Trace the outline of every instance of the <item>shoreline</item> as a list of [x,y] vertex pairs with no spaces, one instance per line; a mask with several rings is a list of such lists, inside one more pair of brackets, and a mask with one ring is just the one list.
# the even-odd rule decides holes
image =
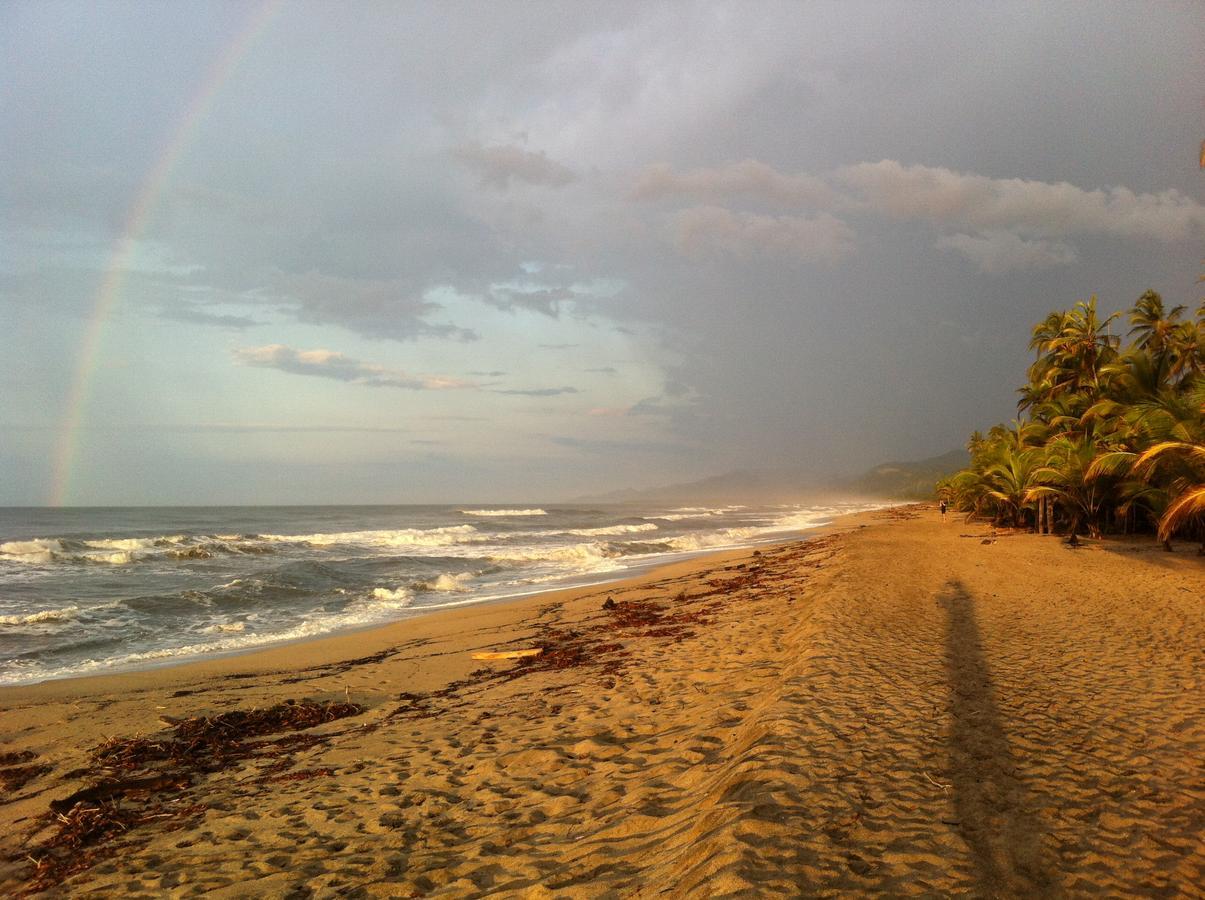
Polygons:
[[[86,681],[161,673],[172,669],[238,659],[334,639],[351,639],[358,635],[369,635],[380,629],[394,629],[429,617],[447,615],[450,621],[469,609],[521,603],[560,594],[573,595],[577,592],[637,582],[654,577],[660,570],[720,556],[818,537],[839,526],[843,520],[867,514],[860,512],[837,516],[828,523],[798,532],[788,531],[736,546],[673,552],[663,561],[650,561],[608,573],[596,573],[607,577],[500,596],[466,600],[459,604],[424,611],[422,607],[415,608],[408,614],[392,620],[337,629],[326,633],[285,639],[248,647],[165,659],[123,667],[51,678],[29,683],[0,685],[0,708],[9,693],[61,683],[79,684],[80,691],[86,691]],[[565,581],[573,581],[574,576],[566,576]]]
[[[1076,550],[1055,538],[996,530],[914,506],[854,514],[821,534],[674,563],[638,578],[445,612],[358,633],[156,670],[49,682],[0,691],[1,750],[0,892],[86,890],[135,896],[287,896],[303,887],[322,895],[351,891],[366,896],[530,896],[803,894],[1166,895],[1189,892],[1205,872],[1198,830],[1205,807],[1196,761],[1205,736],[1199,705],[1205,622],[1197,592],[1205,561],[1143,541],[1086,541]],[[542,654],[523,660],[473,661],[472,653],[535,648]]]

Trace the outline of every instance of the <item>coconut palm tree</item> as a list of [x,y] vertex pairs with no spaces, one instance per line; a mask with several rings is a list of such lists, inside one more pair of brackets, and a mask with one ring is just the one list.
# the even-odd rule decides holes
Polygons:
[[[1170,496],[1168,504],[1158,522],[1158,538],[1168,546],[1173,535],[1190,524],[1205,525],[1205,443],[1181,441],[1163,441],[1148,448],[1135,459],[1130,473],[1146,482],[1155,479],[1157,469],[1163,469],[1164,480],[1169,484]],[[1205,555],[1205,536],[1200,550]]]

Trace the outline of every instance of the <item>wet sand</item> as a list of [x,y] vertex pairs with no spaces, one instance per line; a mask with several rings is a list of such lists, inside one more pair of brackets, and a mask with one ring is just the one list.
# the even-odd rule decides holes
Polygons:
[[[1205,789],[1201,685],[1205,562],[1186,545],[1170,556],[1149,541],[1090,541],[1074,550],[1055,537],[1000,533],[922,508],[851,516],[823,537],[698,558],[626,582],[441,613],[362,633],[146,673],[72,680],[0,691],[1,825],[0,894],[46,885],[51,894],[271,896],[697,896],[901,894],[1004,896],[1201,896]],[[233,713],[291,701],[341,715],[313,728],[239,734]],[[68,817],[85,843],[71,848],[49,804],[101,786]],[[474,662],[471,652],[533,647],[544,653],[525,662]],[[88,806],[124,821],[99,841],[79,815]],[[181,740],[198,727],[218,741]]]

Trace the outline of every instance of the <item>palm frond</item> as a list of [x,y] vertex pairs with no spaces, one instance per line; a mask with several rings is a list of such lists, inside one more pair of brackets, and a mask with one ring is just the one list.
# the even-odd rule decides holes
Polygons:
[[1158,539],[1165,541],[1170,540],[1173,534],[1194,520],[1205,519],[1205,485],[1200,485],[1178,496],[1170,503],[1159,522],[1158,529]]

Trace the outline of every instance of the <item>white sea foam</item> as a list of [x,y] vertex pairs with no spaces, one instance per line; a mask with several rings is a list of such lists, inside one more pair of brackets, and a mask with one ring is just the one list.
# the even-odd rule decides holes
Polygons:
[[22,541],[11,541],[0,543],[0,554],[11,557],[42,556],[61,549],[63,544],[57,539],[34,539]]
[[28,614],[0,615],[0,626],[16,626],[68,620],[74,617],[80,610],[76,605],[59,609],[44,610]]
[[675,550],[684,551],[693,551],[705,549],[716,549],[740,546],[754,538],[760,533],[760,529],[750,527],[721,529],[716,531],[695,533],[672,538],[667,541],[668,545]]
[[443,573],[433,580],[419,582],[415,585],[416,589],[437,592],[464,592],[469,590],[468,582],[473,578],[473,574],[468,572],[455,574]]
[[540,564],[552,564],[578,572],[583,573],[614,570],[623,566],[615,561],[619,553],[598,542],[588,542],[556,547],[539,546],[534,547],[501,548],[490,550],[490,560]]
[[399,587],[394,589],[377,587],[372,591],[372,595],[375,600],[383,603],[403,606],[409,606],[413,598],[413,592],[405,587]]
[[561,533],[579,536],[602,536],[641,533],[658,530],[659,526],[651,522],[640,524],[620,524],[595,528],[579,529],[571,529]]
[[486,517],[542,516],[549,514],[544,509],[538,508],[524,508],[522,509],[499,509],[493,510],[487,509],[465,510],[459,510],[462,514],[471,516]]
[[243,633],[246,629],[246,622],[238,622],[215,623],[202,630],[206,633]]
[[80,561],[102,563],[112,565],[124,565],[132,563],[146,556],[130,550],[100,550],[80,553],[71,558]]
[[181,534],[169,536],[146,538],[125,538],[89,539],[84,543],[88,548],[102,550],[136,551],[177,544],[185,542],[187,538]]
[[385,548],[418,547],[440,547],[481,541],[481,537],[472,524],[426,529],[404,529],[305,534],[297,535],[263,534],[259,537],[265,541],[277,543],[302,543],[318,546],[345,544]]

